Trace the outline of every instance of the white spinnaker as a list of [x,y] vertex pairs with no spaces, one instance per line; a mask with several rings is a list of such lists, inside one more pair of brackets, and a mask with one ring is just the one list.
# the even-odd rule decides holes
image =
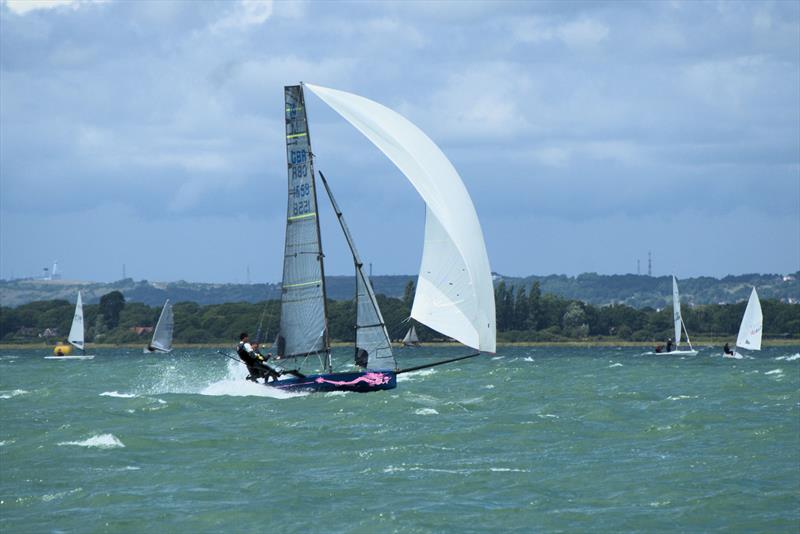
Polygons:
[[675,276],[672,276],[673,288],[673,300],[674,338],[676,349],[680,343],[682,330],[681,325],[682,321],[679,292]]
[[68,342],[80,350],[84,350],[85,343],[84,342],[84,328],[83,311],[81,294],[79,290],[73,320],[68,337]]
[[755,287],[754,287],[749,298],[747,306],[738,333],[736,345],[739,347],[750,350],[761,350],[761,345],[763,322],[763,316],[760,302]]
[[495,304],[491,272],[482,232],[473,203],[457,171],[435,143],[415,125],[394,111],[373,101],[354,94],[310,84],[304,85],[313,92],[363,134],[390,159],[409,180],[426,203],[426,222],[423,254],[411,317],[424,324],[471,347],[488,352],[496,352]]

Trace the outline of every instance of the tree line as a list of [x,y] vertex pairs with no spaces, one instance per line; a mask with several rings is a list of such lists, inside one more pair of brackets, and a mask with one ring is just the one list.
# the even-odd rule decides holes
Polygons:
[[[639,309],[624,305],[597,306],[542,292],[538,281],[527,287],[511,287],[502,282],[495,288],[498,340],[509,342],[602,339],[647,342],[662,342],[673,335],[671,306],[663,309],[645,308]],[[177,302],[173,307],[175,319],[174,342],[179,343],[233,343],[240,332],[246,331],[266,342],[274,340],[279,328],[280,300],[270,300],[256,303],[243,302],[205,305],[189,302]],[[101,298],[99,304],[84,305],[84,320],[87,341],[105,343],[145,343],[151,335],[136,327],[154,327],[162,308],[137,302],[127,302],[120,291],[112,291]],[[65,300],[49,300],[30,303],[13,308],[0,306],[0,343],[53,342],[66,339],[73,316],[74,304]],[[733,304],[692,306],[683,305],[683,317],[691,336],[727,337],[736,335],[747,302]],[[765,336],[800,338],[800,306],[766,298],[763,302]],[[377,297],[391,339],[400,340],[411,325],[409,318],[415,288],[411,282],[406,287],[402,298]],[[353,301],[328,300],[327,305],[331,340],[347,342],[354,340],[355,305]],[[446,339],[442,335],[416,323],[418,336],[423,342]]]

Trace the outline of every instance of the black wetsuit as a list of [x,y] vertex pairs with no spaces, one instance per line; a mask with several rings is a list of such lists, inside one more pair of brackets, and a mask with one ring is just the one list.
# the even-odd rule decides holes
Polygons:
[[673,344],[671,340],[670,339],[667,343],[666,348],[666,352],[672,352],[673,348]]
[[256,381],[257,378],[264,378],[265,383],[271,376],[273,380],[277,380],[280,375],[277,371],[268,366],[256,357],[255,353],[246,351],[245,342],[240,342],[237,348],[237,353],[242,361],[245,363],[250,374],[247,378],[249,380]]
[[726,343],[724,347],[724,353],[727,355],[733,355],[734,353],[730,348],[728,343]]

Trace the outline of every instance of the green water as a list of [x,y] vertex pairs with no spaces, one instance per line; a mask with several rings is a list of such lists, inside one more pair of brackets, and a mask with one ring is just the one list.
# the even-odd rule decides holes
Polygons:
[[[500,348],[499,355],[403,375],[396,390],[367,394],[270,395],[266,387],[243,382],[241,369],[207,350],[180,351],[164,357],[121,350],[96,351],[93,361],[49,361],[39,351],[0,351],[0,532],[295,532],[652,531],[656,530],[798,532],[800,525],[800,347],[765,349],[753,359],[723,360],[716,349],[705,349],[697,357],[641,356],[636,349]],[[402,363],[408,367],[432,356],[455,356],[457,349],[406,351]],[[335,353],[341,361],[351,354],[343,348]]]

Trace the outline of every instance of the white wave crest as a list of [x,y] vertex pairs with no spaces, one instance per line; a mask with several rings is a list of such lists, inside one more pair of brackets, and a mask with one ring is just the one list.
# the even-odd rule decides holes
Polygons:
[[782,361],[793,361],[800,360],[800,353],[797,353],[793,355],[788,355],[776,357],[775,360]]
[[415,411],[416,416],[417,415],[438,415],[439,413],[438,411],[432,408],[420,408]]
[[768,375],[783,375],[783,370],[781,369],[773,369],[763,374]]
[[98,395],[101,396],[119,398],[135,398],[139,396],[131,393],[122,393],[115,391],[107,391]]
[[119,448],[124,448],[125,446],[119,439],[112,434],[99,434],[82,441],[71,441],[58,443],[59,446],[71,445],[87,447],[92,447],[104,449]]
[[695,399],[699,398],[696,396],[682,395],[678,395],[676,396],[669,396],[668,399],[672,401],[688,399]]
[[9,392],[7,391],[0,394],[0,399],[9,399],[18,396],[23,395],[28,393],[28,391],[20,389],[19,389],[14,390]]
[[616,362],[618,363],[613,363],[613,364],[608,366],[609,368],[622,367],[623,365],[623,364]]
[[435,374],[438,370],[430,368],[428,369],[422,369],[422,370],[405,373],[397,377],[397,382],[412,380],[429,376]]
[[534,359],[531,357],[526,357],[522,359],[524,360],[522,361],[530,362],[534,362]]

